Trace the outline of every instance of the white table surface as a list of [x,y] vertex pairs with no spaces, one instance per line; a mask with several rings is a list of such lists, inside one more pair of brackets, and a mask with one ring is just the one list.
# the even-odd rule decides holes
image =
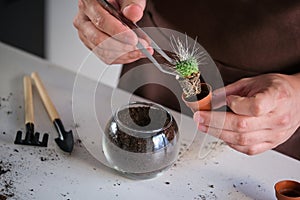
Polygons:
[[[8,199],[68,200],[95,199],[173,199],[260,199],[264,200],[275,199],[273,186],[278,181],[284,179],[300,180],[300,162],[271,150],[256,156],[248,156],[235,151],[220,142],[213,146],[217,140],[198,133],[193,144],[186,149],[186,145],[192,141],[196,128],[191,118],[174,113],[176,119],[180,126],[182,149],[182,155],[175,164],[161,176],[148,180],[133,180],[125,178],[96,159],[103,158],[98,146],[101,129],[98,128],[105,124],[111,114],[111,105],[119,105],[125,100],[132,100],[137,98],[124,92],[99,84],[84,77],[77,76],[73,73],[34,56],[0,43],[0,148],[0,166],[9,171],[0,175],[0,194],[14,195]],[[38,71],[61,117],[66,129],[72,129],[75,135],[75,146],[71,155],[62,152],[53,141],[57,134],[45,111],[35,89],[34,90],[34,102],[36,131],[43,133],[47,132],[51,135],[47,148],[13,145],[16,131],[20,129],[24,131],[23,80],[24,74],[29,74],[33,71]]]

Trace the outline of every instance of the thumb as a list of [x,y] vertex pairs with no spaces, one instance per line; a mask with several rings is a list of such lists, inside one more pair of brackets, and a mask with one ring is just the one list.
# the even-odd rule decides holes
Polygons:
[[126,17],[130,20],[134,22],[136,22],[140,20],[142,18],[144,9],[145,9],[146,4],[146,0],[121,0],[120,2],[121,10],[125,17]]

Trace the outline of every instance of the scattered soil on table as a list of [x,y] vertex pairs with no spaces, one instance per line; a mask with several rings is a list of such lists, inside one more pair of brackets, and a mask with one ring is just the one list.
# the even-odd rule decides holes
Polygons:
[[5,104],[10,101],[11,96],[12,98],[13,93],[9,93],[9,95],[5,97],[0,97],[0,109],[4,108],[5,107],[4,103]]
[[[20,145],[14,145],[0,143],[0,151],[4,152],[0,158],[0,200],[27,199],[34,199],[34,193],[38,190],[33,187],[34,183],[26,183],[27,178],[33,175],[37,175],[41,178],[39,183],[37,187],[43,187],[43,186],[48,178],[47,176],[52,176],[55,174],[53,172],[49,171],[43,173],[43,166],[47,165],[51,165],[56,166],[63,157],[57,153],[56,153],[55,149],[36,147],[32,147]],[[0,113],[1,117],[6,118],[10,117],[17,113],[21,109],[23,109],[23,105],[17,105],[14,107],[12,107],[13,103],[12,102],[14,97],[12,91],[7,95],[0,96]],[[10,131],[6,130],[1,130],[0,134],[3,138],[6,137],[10,137],[12,133],[14,138],[15,134]],[[34,161],[35,171],[29,168]],[[26,190],[26,185],[23,184],[28,184],[28,188]],[[72,184],[72,180],[70,178],[70,184]],[[79,125],[77,124],[74,126],[79,127]],[[68,195],[68,193],[63,193]],[[63,198],[67,199],[68,197]]]
[[[29,183],[27,192],[20,192],[16,186],[23,183],[19,181],[21,181],[32,173],[29,167],[31,162],[35,160],[43,162],[51,162],[51,164],[57,163],[61,158],[55,151],[54,149],[49,149],[37,147],[33,148],[28,148],[25,146],[18,146],[12,147],[5,144],[0,144],[0,151],[5,151],[8,155],[0,157],[0,200],[21,199],[32,199],[33,192],[35,190]],[[48,172],[40,175],[46,179],[48,175],[53,175],[53,172]],[[44,165],[42,164],[36,164],[36,170],[39,171],[38,169]],[[26,157],[28,156],[22,156],[25,154],[32,158],[28,159]],[[43,185],[42,181],[40,185],[41,186]]]
[[13,94],[11,91],[7,97],[0,97],[0,103],[3,102],[8,102],[12,96]]
[[5,161],[0,160],[0,200],[5,200],[9,198],[14,197],[15,193],[14,195],[15,189],[14,182],[11,178],[12,174],[11,171],[12,173],[11,167],[12,169],[12,164],[8,162],[3,162]]
[[0,163],[0,176],[10,171],[10,170],[7,165],[5,166],[1,160]]
[[4,112],[7,115],[12,115],[13,113],[13,111],[10,104],[10,100],[13,94],[14,93],[9,93],[9,95],[5,97],[0,97],[0,110]]

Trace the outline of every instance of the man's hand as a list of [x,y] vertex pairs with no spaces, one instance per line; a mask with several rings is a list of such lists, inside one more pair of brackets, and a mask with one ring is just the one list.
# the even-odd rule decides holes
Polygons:
[[[224,113],[221,112],[199,111],[194,114],[194,119],[198,124],[199,130],[218,137],[224,141],[230,146],[238,151],[251,155],[260,153],[273,148],[286,141],[296,131],[300,124],[300,74],[293,75],[271,74],[268,74],[255,77],[243,79],[225,87],[227,104],[233,112],[226,112],[225,123],[223,119]],[[218,99],[221,90],[214,91],[214,97]]]
[[[122,64],[129,63],[144,57],[144,56],[136,47],[138,40],[146,47],[152,55],[153,50],[145,40],[138,38],[134,32],[124,25],[108,12],[95,0],[79,0],[78,3],[79,10],[73,22],[74,26],[77,28],[79,37],[82,41],[89,49],[94,51],[102,60],[108,64]],[[146,3],[146,0],[110,0],[110,3],[116,7],[116,8],[121,10],[125,17],[134,22],[136,22],[142,18]]]

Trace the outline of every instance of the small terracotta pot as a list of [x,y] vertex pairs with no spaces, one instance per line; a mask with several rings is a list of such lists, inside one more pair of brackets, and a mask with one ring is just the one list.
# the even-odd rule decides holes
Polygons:
[[194,112],[201,110],[211,110],[212,91],[212,87],[209,84],[205,83],[201,83],[201,92],[199,95],[187,98],[186,98],[184,94],[182,94],[182,98],[185,104]]
[[300,183],[295,181],[289,180],[282,180],[284,181],[277,182],[274,187],[275,189],[276,198],[279,200],[300,200]]

